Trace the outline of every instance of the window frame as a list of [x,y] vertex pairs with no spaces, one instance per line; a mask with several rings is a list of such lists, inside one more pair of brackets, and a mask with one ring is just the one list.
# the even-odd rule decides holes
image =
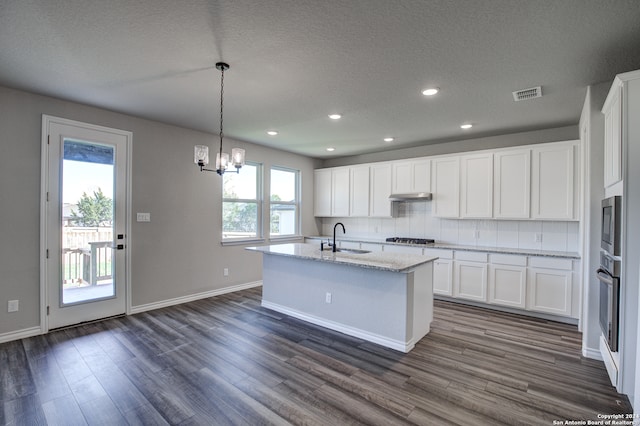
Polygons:
[[[264,198],[263,193],[263,163],[249,161],[245,161],[245,166],[251,166],[256,167],[256,199],[232,198],[225,198],[224,193],[224,174],[221,180],[221,197],[222,201],[221,206],[221,245],[236,245],[249,244],[259,242],[264,242],[263,217]],[[225,203],[235,203],[256,204],[256,209],[257,213],[256,236],[244,238],[224,238],[224,207]],[[228,171],[225,173],[234,173]],[[242,173],[242,168],[239,172]]]
[[[269,170],[269,181],[268,214],[268,231],[269,239],[276,241],[300,239],[301,237],[301,170],[283,166],[272,165]],[[295,230],[293,234],[281,235],[271,235],[271,208],[273,204],[278,205],[290,205],[295,207]],[[273,181],[272,183],[271,173],[273,170],[294,173],[295,179],[295,201],[282,201],[272,202],[271,197]]]

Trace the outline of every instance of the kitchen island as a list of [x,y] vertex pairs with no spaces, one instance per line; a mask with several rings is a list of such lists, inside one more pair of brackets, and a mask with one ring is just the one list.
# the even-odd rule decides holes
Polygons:
[[421,338],[429,332],[433,314],[433,261],[436,257],[395,253],[342,251],[334,253],[329,249],[321,251],[319,244],[283,244],[246,248],[263,254],[263,285],[262,306],[321,326],[404,352],[409,352]]

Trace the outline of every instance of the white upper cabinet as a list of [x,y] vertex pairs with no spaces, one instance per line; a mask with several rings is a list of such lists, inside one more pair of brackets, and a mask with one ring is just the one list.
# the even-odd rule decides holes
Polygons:
[[622,179],[622,114],[622,85],[617,80],[612,87],[606,100],[602,110],[605,119],[604,128],[604,187],[607,188],[621,181]]
[[460,209],[460,217],[465,218],[491,218],[493,213],[493,153],[483,153],[483,154],[463,156],[460,158],[461,186]]
[[427,159],[414,160],[394,162],[392,166],[392,183],[393,193],[400,194],[398,193],[430,192],[431,188],[431,162]]
[[432,215],[439,217],[457,218],[459,215],[459,163],[459,157],[443,157],[432,160],[432,186],[433,200]]
[[370,172],[368,164],[363,166],[354,166],[349,169],[350,175],[350,216],[365,217],[369,215],[370,197]]
[[431,214],[435,217],[473,219],[519,219],[572,221],[578,219],[579,193],[579,141],[568,141],[541,144],[519,148],[485,151],[463,155],[430,157],[403,161],[383,162],[315,170],[314,212],[317,217],[393,217],[392,203],[388,200],[391,194],[432,192]]
[[344,217],[349,216],[350,212],[350,169],[346,167],[341,168],[336,168],[332,169],[331,194],[331,216]]
[[531,153],[531,149],[520,149],[518,150],[498,152],[494,155],[493,204],[494,202],[493,214],[494,218],[503,219],[528,219],[530,216],[530,199]]
[[391,217],[392,213],[391,203],[388,197],[391,195],[392,179],[392,168],[390,163],[376,163],[370,165],[370,199],[369,216],[374,217]]
[[546,144],[542,146],[532,148],[532,182],[531,186],[532,206],[531,218],[535,219],[550,220],[575,220],[574,213],[575,195],[578,193],[574,191],[575,166],[577,143],[573,142]]
[[331,216],[332,183],[332,169],[319,169],[314,171],[314,216],[327,217]]
[[392,217],[392,209],[390,199],[392,184],[392,170],[391,163],[374,163],[355,166],[320,169],[314,170],[314,215],[318,217]]
[[406,193],[410,192],[413,185],[412,169],[410,161],[406,161],[400,162],[393,163],[392,168],[392,175],[393,193]]

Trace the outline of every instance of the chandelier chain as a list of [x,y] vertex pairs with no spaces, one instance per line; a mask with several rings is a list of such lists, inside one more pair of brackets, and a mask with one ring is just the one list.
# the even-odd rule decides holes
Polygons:
[[222,67],[221,70],[221,80],[220,101],[220,152],[220,156],[222,156],[222,152],[223,132],[223,106],[224,84],[224,67]]

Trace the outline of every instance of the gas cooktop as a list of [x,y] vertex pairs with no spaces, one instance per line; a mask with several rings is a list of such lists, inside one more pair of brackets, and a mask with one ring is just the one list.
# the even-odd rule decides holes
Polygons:
[[389,242],[409,244],[422,244],[424,245],[436,243],[434,239],[415,238],[409,237],[390,237],[385,239],[387,240],[385,241]]

